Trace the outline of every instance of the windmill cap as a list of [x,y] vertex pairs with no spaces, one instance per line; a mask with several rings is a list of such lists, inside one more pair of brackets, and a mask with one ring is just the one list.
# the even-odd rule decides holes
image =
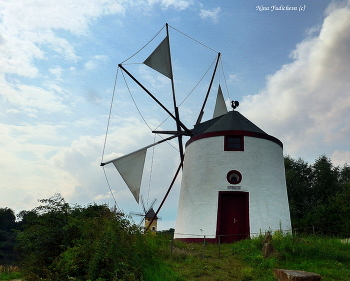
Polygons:
[[217,136],[230,135],[238,135],[254,137],[271,140],[272,141],[283,147],[283,145],[281,141],[265,132],[237,111],[230,111],[230,112],[215,118],[196,125],[195,125],[193,130],[193,134],[191,138],[186,145],[188,145],[194,141],[204,138]]
[[194,126],[193,134],[194,136],[199,134],[211,132],[224,131],[246,131],[258,133],[267,134],[253,123],[237,111],[230,111],[230,112],[215,118],[199,124]]
[[[152,207],[151,209],[149,209],[145,216],[145,218],[149,218],[152,219],[155,215],[155,213]],[[157,215],[155,218],[156,219],[158,219]]]

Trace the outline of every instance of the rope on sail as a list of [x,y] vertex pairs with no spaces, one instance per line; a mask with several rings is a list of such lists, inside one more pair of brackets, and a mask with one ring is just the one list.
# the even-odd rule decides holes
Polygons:
[[113,105],[115,94],[117,81],[118,77],[118,72],[119,68],[118,66],[115,78],[115,80],[112,95],[111,103],[109,112],[109,116],[108,118],[106,131],[104,143],[102,154],[101,161],[101,163],[103,163],[104,155],[106,146],[107,138],[110,122],[111,116]]
[[[171,27],[174,30],[187,37],[201,45],[205,47],[214,52],[219,53],[219,52],[213,49],[197,40],[190,36],[175,28],[169,25],[167,26]],[[214,61],[206,72],[194,88],[185,98],[179,105],[179,106],[191,95],[194,90],[198,85],[204,77],[211,67],[214,64],[215,60]],[[225,78],[225,74],[223,69],[222,60],[220,59],[221,66],[223,73],[225,85],[228,95],[228,96],[231,101],[231,98],[228,90],[227,81]]]
[[[152,131],[151,127],[148,124],[146,120],[143,116],[138,106],[137,105],[135,100],[132,94],[130,89],[123,71],[122,72],[123,78],[127,88],[130,96],[134,104],[142,119],[149,129]],[[148,186],[147,203],[147,207],[148,205],[149,197],[151,184],[152,178],[153,167],[154,157],[154,147],[153,145],[152,154],[151,163],[151,167]],[[156,135],[154,135],[154,144],[156,140]],[[173,147],[170,143],[169,144]],[[162,136],[161,138],[163,139]]]
[[156,38],[161,31],[165,28],[165,24],[156,34],[153,38],[150,38],[152,39],[148,41],[141,49],[125,60],[120,64],[122,64],[132,58],[145,48],[148,44],[154,40],[154,38]]
[[[181,106],[194,91],[200,83],[204,78],[213,65],[216,60],[217,59],[215,59],[194,87],[178,106]],[[153,41],[165,27],[166,25],[164,25],[143,47],[127,59],[122,62],[121,64],[125,64],[124,63],[132,58],[145,48],[145,47]],[[199,41],[188,35],[169,25],[168,26],[170,27],[176,31],[203,46],[217,53],[220,53],[204,44]],[[144,121],[147,126],[151,129],[142,115],[138,107],[137,106],[135,101],[128,87],[129,92],[136,107],[141,117]],[[169,115],[165,120],[158,125],[156,129],[158,128],[165,122],[169,119]],[[131,64],[143,64],[141,63],[128,63],[128,65]],[[123,73],[124,80],[126,84],[127,85],[124,74]],[[173,148],[177,149],[169,143]]]
[[224,70],[223,64],[221,59],[220,58],[220,63],[223,75],[223,80],[224,78],[225,87],[230,101],[231,100],[232,100],[228,89],[226,77]]
[[[110,122],[113,105],[115,95],[116,87],[118,76],[118,69],[120,68],[117,68],[114,85],[113,89],[111,102],[108,119],[104,143],[102,155],[101,159],[101,163],[103,163],[104,156],[106,145],[108,133]],[[106,180],[108,186],[113,199],[115,204],[118,209],[120,209],[115,198],[113,193],[104,167],[103,168],[103,169]]]
[[186,34],[173,27],[169,25],[167,25],[178,32],[194,41],[207,48],[217,53],[220,53],[215,50],[211,48],[197,40]]
[[[217,60],[215,59],[208,68],[200,79],[197,83],[189,93],[178,106],[180,107],[194,91],[200,83],[204,78],[215,62]],[[156,130],[171,117],[169,115],[165,120],[160,123],[155,129]],[[178,149],[174,147],[174,146],[169,143],[169,145],[173,147],[174,149],[178,151]],[[174,113],[174,112],[175,111],[171,112]]]
[[[178,106],[180,107],[194,91],[197,87],[207,74],[209,70],[210,70],[214,63],[215,63],[216,59],[214,59],[214,60],[208,68],[200,79],[197,83],[189,93]],[[155,130],[157,129],[171,117],[169,116],[157,126]],[[174,110],[172,113],[174,114]],[[175,147],[174,148],[177,150]]]
[[109,188],[111,194],[114,200],[115,204],[120,211],[120,207],[119,207],[115,198],[109,182],[105,169],[104,165],[103,168],[103,169],[107,184]]
[[[152,153],[151,168],[149,178],[148,188],[147,199],[147,206],[150,206],[148,205],[149,203],[149,197],[151,185],[152,179],[153,166],[154,158],[154,154],[155,148],[153,145],[152,149]],[[154,144],[156,141],[156,135],[154,135]]]
[[136,108],[144,122],[151,131],[152,131],[151,127],[150,127],[145,119],[142,114],[138,106],[137,105],[135,100],[130,90],[129,86],[127,82],[123,71],[122,72],[123,78],[127,88],[130,96],[131,96],[131,98]]
[[213,65],[216,60],[216,58],[215,58],[211,65],[209,67],[204,74],[200,79],[198,82],[190,92],[179,105],[180,107],[186,100],[193,92],[197,87],[199,84],[204,78]]
[[[129,94],[130,95],[135,106],[140,115],[144,122],[151,131],[153,131],[143,116],[138,106],[137,105],[135,100],[132,94],[126,79],[123,70],[122,72],[123,78],[127,87]],[[159,125],[158,126],[156,129],[161,126],[161,124],[162,124],[170,117],[168,117]],[[167,141],[168,144],[172,147],[177,150],[174,146]],[[159,135],[160,137],[160,138],[164,139],[163,137]]]

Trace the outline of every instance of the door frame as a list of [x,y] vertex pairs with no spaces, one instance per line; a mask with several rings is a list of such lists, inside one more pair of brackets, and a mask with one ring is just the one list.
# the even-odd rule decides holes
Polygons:
[[226,195],[228,194],[233,195],[237,194],[238,195],[243,195],[245,200],[245,209],[244,211],[246,215],[245,218],[245,223],[244,227],[245,233],[243,234],[247,234],[242,239],[248,238],[250,234],[250,230],[249,219],[250,221],[249,212],[249,192],[237,191],[219,191],[218,198],[218,204],[217,219],[217,223],[216,232],[217,240],[220,241],[219,238],[221,226],[221,217],[222,207],[221,202],[222,202],[221,198]]

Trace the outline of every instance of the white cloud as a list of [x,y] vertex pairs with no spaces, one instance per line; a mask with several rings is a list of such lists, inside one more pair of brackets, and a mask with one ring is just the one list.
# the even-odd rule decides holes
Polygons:
[[2,73],[17,74],[21,76],[28,77],[36,77],[38,74],[38,69],[31,63],[35,59],[44,59],[44,54],[34,43],[30,41],[17,38],[11,34],[7,30],[7,26],[0,25],[0,31],[5,39],[5,43],[0,45],[0,50],[1,54],[0,59],[0,74]]
[[296,156],[303,151],[305,155],[309,153],[331,153],[334,147],[342,147],[350,136],[350,125],[347,121],[350,117],[350,31],[350,6],[330,9],[328,14],[317,37],[309,38],[300,43],[292,53],[293,62],[284,66],[278,71],[267,78],[266,88],[257,95],[246,97],[241,107],[244,114],[259,125],[267,132],[278,137],[285,143],[286,151]]
[[215,23],[218,23],[219,21],[219,15],[221,11],[221,8],[219,7],[218,7],[208,10],[201,9],[200,12],[200,17],[203,19],[209,18],[210,19]]
[[49,71],[50,73],[56,76],[56,78],[60,78],[62,74],[63,68],[59,66],[56,66],[56,68],[50,68]]
[[31,31],[52,29],[64,29],[76,34],[82,34],[86,32],[93,19],[103,14],[107,14],[124,13],[125,9],[123,5],[129,1],[99,0],[86,1],[82,0],[63,0],[58,3],[54,0],[35,0],[33,1],[11,1],[3,2],[2,5],[3,23],[6,25],[11,26],[20,31],[27,30]]
[[[172,8],[178,10],[182,10],[186,9],[191,5],[193,4],[193,1],[191,0],[190,1],[186,0],[147,0],[148,5],[152,6],[156,4],[160,4],[164,9],[167,9]],[[137,4],[140,5],[140,2]]]
[[192,1],[178,0],[161,0],[161,5],[166,8],[172,7],[176,9],[183,10],[189,7],[192,3]]
[[228,81],[230,82],[235,81],[239,81],[240,79],[240,78],[239,74],[230,74],[229,76],[229,80]]
[[341,151],[337,150],[333,152],[331,156],[332,162],[336,165],[344,165],[344,163],[348,163],[346,164],[350,165],[350,151]]
[[10,109],[5,112],[9,113],[16,114],[20,113],[20,111],[16,109]]
[[87,62],[86,62],[84,66],[86,70],[94,70],[92,69],[96,68],[97,65],[95,61],[89,61]]
[[35,117],[38,110],[42,110],[46,112],[69,112],[69,107],[62,102],[62,98],[55,94],[55,91],[49,91],[44,89],[40,87],[25,85],[24,84],[12,85],[12,87],[6,83],[0,83],[3,90],[2,94],[6,99],[9,102],[13,105],[23,109],[23,111],[34,117]]
[[4,160],[0,164],[0,168],[2,172],[0,187],[1,192],[0,203],[1,206],[9,206],[17,211],[27,208],[32,208],[37,205],[37,199],[46,198],[59,191],[65,194],[70,194],[72,186],[68,183],[74,183],[75,179],[64,171],[56,169],[49,161],[49,156],[58,152],[61,148],[56,145],[50,145],[50,143],[58,143],[62,138],[59,133],[60,126],[40,124],[35,125],[25,124],[18,126],[0,124],[0,134],[1,154]]
[[84,66],[87,71],[92,70],[96,68],[99,64],[101,62],[107,61],[107,56],[103,55],[95,55],[92,60],[90,60],[87,62],[86,62]]
[[[38,0],[34,1],[6,1],[1,3],[0,16],[0,32],[1,36],[0,53],[0,84],[1,90],[0,94],[10,106],[32,117],[37,117],[38,113],[42,111],[46,113],[59,112],[69,113],[70,109],[65,103],[62,95],[64,91],[60,86],[50,81],[44,82],[45,88],[41,85],[30,85],[21,81],[21,77],[40,78],[45,74],[39,72],[38,61],[43,61],[54,58],[54,53],[61,59],[74,64],[80,59],[77,55],[73,45],[65,38],[61,36],[60,30],[65,30],[77,35],[86,34],[89,26],[94,19],[104,14],[117,13],[123,13],[124,9],[119,2],[110,0],[82,1],[63,0],[58,3],[52,0]],[[47,69],[51,74],[55,75],[60,80],[63,70],[61,66]],[[94,60],[102,60],[102,56],[96,56]],[[9,74],[19,78],[10,80]]]

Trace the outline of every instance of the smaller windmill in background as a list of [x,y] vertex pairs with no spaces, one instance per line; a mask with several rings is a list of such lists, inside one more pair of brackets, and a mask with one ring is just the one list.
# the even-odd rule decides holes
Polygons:
[[[142,217],[142,219],[140,223],[140,227],[144,222],[144,229],[151,232],[151,233],[156,234],[157,230],[157,222],[160,218],[156,216],[155,217],[155,212],[153,208],[154,205],[157,201],[156,197],[154,200],[153,200],[148,208],[146,208],[146,206],[144,202],[142,195],[141,197],[141,201],[143,209],[143,213],[137,212],[130,212],[130,215],[134,216],[138,216]],[[153,217],[154,218],[153,222],[152,222]],[[151,224],[150,224],[151,222],[153,223]]]

